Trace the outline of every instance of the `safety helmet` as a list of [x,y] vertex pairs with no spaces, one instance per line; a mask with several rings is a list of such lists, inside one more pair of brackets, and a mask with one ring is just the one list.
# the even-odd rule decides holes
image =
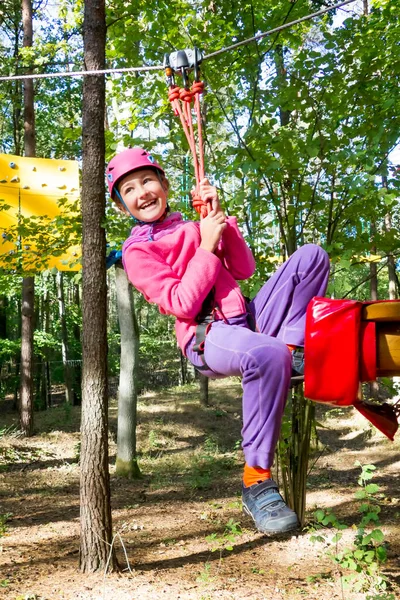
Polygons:
[[151,154],[142,148],[135,147],[123,151],[112,158],[107,167],[106,171],[107,183],[111,197],[114,198],[118,182],[129,173],[136,170],[146,168],[152,168],[164,175],[165,175],[164,171]]

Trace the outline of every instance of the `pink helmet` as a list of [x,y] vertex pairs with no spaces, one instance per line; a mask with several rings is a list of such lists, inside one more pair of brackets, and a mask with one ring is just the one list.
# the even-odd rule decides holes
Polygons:
[[144,168],[152,168],[160,172],[164,175],[164,171],[151,154],[142,148],[136,147],[135,148],[127,149],[113,157],[109,163],[106,170],[107,183],[111,197],[113,198],[115,193],[116,187],[120,179],[133,171]]

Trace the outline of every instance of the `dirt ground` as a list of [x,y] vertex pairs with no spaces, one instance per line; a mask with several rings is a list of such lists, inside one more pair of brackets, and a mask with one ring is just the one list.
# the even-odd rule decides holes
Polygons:
[[[318,408],[320,447],[313,455],[307,500],[309,527],[312,523],[315,509],[331,510],[349,526],[337,544],[329,543],[335,532],[322,529],[323,541],[312,541],[313,533],[310,527],[282,536],[265,537],[254,530],[251,520],[242,514],[240,504],[242,457],[239,443],[241,390],[238,381],[211,382],[209,408],[200,407],[196,388],[189,387],[141,395],[139,409],[139,459],[143,477],[135,482],[115,476],[116,404],[112,401],[110,409],[110,465],[115,545],[122,570],[119,574],[107,573],[81,574],[78,568],[79,540],[79,409],[64,405],[36,414],[35,436],[27,440],[18,436],[15,417],[4,401],[0,406],[0,597],[9,600],[220,600],[334,600],[393,600],[399,597],[400,573],[400,506],[399,497],[400,433],[394,443],[372,428],[363,417],[351,409]],[[389,559],[381,569],[389,581],[389,589],[381,593],[343,589],[340,577],[345,572],[334,560],[351,542],[361,518],[355,494],[360,470],[355,461],[377,466],[373,481],[379,485],[380,525]]]

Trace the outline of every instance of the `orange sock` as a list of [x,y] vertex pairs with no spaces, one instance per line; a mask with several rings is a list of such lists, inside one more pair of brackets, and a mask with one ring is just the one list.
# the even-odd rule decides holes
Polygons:
[[252,467],[246,464],[244,468],[243,481],[244,485],[247,487],[271,478],[271,469],[263,469],[259,467]]

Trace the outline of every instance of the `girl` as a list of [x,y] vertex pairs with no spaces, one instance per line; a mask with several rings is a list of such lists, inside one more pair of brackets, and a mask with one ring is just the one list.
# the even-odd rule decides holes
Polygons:
[[211,211],[199,222],[183,221],[179,212],[170,214],[167,200],[169,185],[163,169],[147,151],[140,148],[131,148],[113,157],[106,170],[110,195],[124,212],[133,217],[136,223],[123,247],[123,264],[129,279],[148,301],[157,304],[161,313],[175,315],[177,340],[184,354],[204,375],[211,377],[242,376],[243,414],[242,445],[245,457],[242,497],[244,511],[252,517],[258,530],[264,533],[286,532],[298,526],[297,516],[285,503],[271,477],[271,470],[283,412],[292,374],[303,374],[303,352],[306,308],[312,297],[324,295],[329,275],[329,259],[319,246],[306,245],[295,252],[266,283],[251,302],[246,302],[236,281],[249,278],[255,271],[255,261],[238,228],[235,217],[226,217],[219,204],[217,191],[206,178],[201,181],[198,192],[202,201],[209,203]]

